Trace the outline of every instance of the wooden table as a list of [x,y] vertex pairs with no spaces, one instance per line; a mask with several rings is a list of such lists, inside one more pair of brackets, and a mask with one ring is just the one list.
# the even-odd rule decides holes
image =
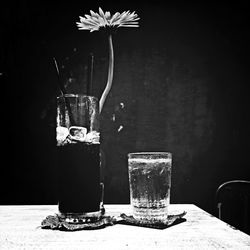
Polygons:
[[[174,204],[170,206],[170,214],[176,214],[185,211],[188,213],[185,215],[186,221],[163,230],[118,224],[101,229],[90,231],[85,230],[70,232],[46,229],[42,229],[39,227],[42,220],[48,215],[54,215],[57,211],[57,206],[53,205],[37,205],[15,206],[0,206],[0,249],[95,249],[112,249],[116,250],[129,249],[224,249],[250,249],[250,236],[240,231],[233,228],[194,205],[190,204]],[[108,215],[119,215],[121,212],[130,213],[130,205],[105,205],[106,210]]]

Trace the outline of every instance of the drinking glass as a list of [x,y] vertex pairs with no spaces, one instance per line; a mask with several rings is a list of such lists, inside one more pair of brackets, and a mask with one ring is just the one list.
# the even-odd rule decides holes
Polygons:
[[103,195],[103,185],[100,180],[100,144],[99,121],[99,104],[98,99],[92,96],[71,94],[68,94],[57,97],[56,133],[58,168],[58,200],[59,212],[62,217],[77,219],[91,217],[99,217],[101,214],[101,209],[103,205],[102,197]]
[[128,156],[129,183],[130,185],[130,198],[132,207],[133,217],[136,219],[143,220],[152,223],[167,223],[168,215],[168,208],[170,201],[171,176],[172,154],[168,152],[140,152],[136,153],[129,153]]

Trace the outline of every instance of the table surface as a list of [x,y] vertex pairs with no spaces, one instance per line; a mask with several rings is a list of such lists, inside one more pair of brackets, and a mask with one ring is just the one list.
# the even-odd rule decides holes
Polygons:
[[[118,224],[101,229],[95,230],[86,230],[70,232],[46,229],[40,229],[41,222],[47,215],[53,215],[59,211],[56,205],[50,205],[0,206],[0,249],[103,249],[167,249],[250,249],[250,236],[242,232],[231,227],[227,224],[206,212],[193,204],[171,204],[169,210],[171,214],[176,214],[184,211],[188,212],[185,216],[186,221],[165,229],[157,229]],[[117,216],[121,213],[131,214],[131,209],[130,205],[105,205],[107,215]]]

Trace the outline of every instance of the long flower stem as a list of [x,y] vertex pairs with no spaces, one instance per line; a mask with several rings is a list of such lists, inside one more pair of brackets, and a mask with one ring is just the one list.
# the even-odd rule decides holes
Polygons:
[[99,112],[101,113],[103,106],[108,94],[109,94],[112,84],[113,80],[114,62],[114,52],[113,47],[112,36],[110,33],[108,37],[109,45],[109,59],[108,76],[107,83],[105,88],[100,99],[99,104]]

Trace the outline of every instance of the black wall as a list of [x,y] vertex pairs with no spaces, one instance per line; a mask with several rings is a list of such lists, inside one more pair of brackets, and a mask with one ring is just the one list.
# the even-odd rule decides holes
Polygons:
[[[171,203],[193,203],[210,212],[214,212],[214,197],[216,189],[221,182],[233,179],[249,179],[249,76],[248,72],[249,60],[249,46],[247,18],[250,10],[243,5],[225,5],[163,4],[156,1],[141,3],[134,1],[125,3],[102,4],[101,7],[112,12],[128,10],[135,11],[140,17],[140,28],[119,28],[114,36],[115,66],[113,88],[105,104],[102,116],[102,147],[105,158],[105,201],[111,203],[129,203],[127,167],[127,153],[135,151],[169,151],[173,153],[173,166]],[[99,32],[78,31],[75,24],[79,16],[88,13],[90,9],[97,11],[99,5],[95,3],[90,4],[82,1],[44,3],[44,2],[27,1],[11,2],[1,10],[1,16],[4,27],[1,32],[1,75],[2,103],[1,121],[4,138],[3,162],[1,166],[1,204],[56,204],[56,163],[54,141],[55,96],[58,94],[56,74],[52,59],[55,56],[59,62],[62,76],[69,92],[84,93],[86,88],[87,59],[90,52],[94,54],[93,94],[99,98],[106,82],[108,52],[107,41],[104,35]],[[118,131],[122,124],[122,130]]]

